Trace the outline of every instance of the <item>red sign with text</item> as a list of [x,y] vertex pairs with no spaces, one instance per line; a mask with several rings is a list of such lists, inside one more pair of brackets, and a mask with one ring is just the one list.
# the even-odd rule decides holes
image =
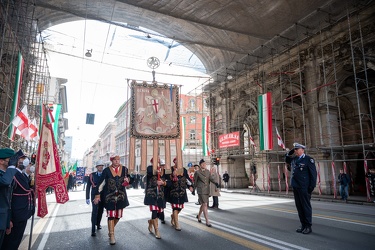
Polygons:
[[219,136],[219,148],[224,148],[228,147],[239,146],[240,144],[240,133],[239,131],[231,133],[222,135]]

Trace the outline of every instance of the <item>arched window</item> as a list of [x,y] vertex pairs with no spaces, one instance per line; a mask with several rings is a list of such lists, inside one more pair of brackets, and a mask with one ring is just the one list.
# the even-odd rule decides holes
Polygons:
[[194,99],[190,99],[189,104],[189,108],[191,109],[195,109],[196,103]]

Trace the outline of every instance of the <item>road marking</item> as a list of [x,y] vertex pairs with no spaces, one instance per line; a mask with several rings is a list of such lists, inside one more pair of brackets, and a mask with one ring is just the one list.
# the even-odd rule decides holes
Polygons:
[[56,209],[54,211],[52,217],[51,215],[51,220],[49,220],[48,226],[44,234],[43,233],[43,237],[38,247],[38,250],[43,250],[48,239],[50,233],[52,229],[53,224],[60,206],[60,204],[57,204]]
[[207,227],[205,224],[195,223],[197,222],[181,217],[180,216],[179,220],[186,224],[200,229],[216,235],[220,237],[231,241],[248,248],[250,249],[259,250],[265,250],[272,249],[265,246],[259,244],[228,233],[222,231],[222,228],[218,229],[212,228]]
[[[375,227],[375,223],[373,222],[363,221],[350,219],[339,217],[326,215],[318,214],[313,213],[313,217],[316,218],[326,219],[340,222],[344,222],[354,224],[365,226]],[[261,208],[266,210],[283,212],[292,214],[296,214],[298,213],[294,210],[284,209],[278,208],[274,208],[262,206]]]
[[[45,225],[48,221],[50,216],[52,215],[48,214],[43,218],[39,218],[37,222],[37,223],[34,224],[32,235],[32,240],[30,248],[32,248],[34,244]],[[28,249],[30,235],[30,231],[27,235],[26,233],[25,236],[22,241],[19,247],[19,249]],[[51,203],[53,204],[48,205],[48,211],[53,211],[56,205],[56,203]],[[31,221],[27,223],[31,223]],[[34,217],[36,216],[35,214]],[[34,220],[35,222],[35,217]]]

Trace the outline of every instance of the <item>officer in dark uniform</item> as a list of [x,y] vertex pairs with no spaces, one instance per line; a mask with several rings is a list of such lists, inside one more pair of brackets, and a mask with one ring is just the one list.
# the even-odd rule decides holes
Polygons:
[[23,161],[26,157],[21,149],[15,154],[18,155],[18,161],[17,166],[9,166],[7,170],[8,171],[14,167],[17,171],[14,177],[14,182],[12,198],[11,203],[11,213],[10,222],[13,226],[9,235],[5,235],[3,243],[1,247],[2,250],[18,249],[23,237],[27,223],[28,219],[34,214],[35,210],[35,203],[34,190],[30,187],[29,182],[30,182],[26,175],[21,171],[26,167],[23,165]]
[[288,171],[292,170],[291,179],[291,187],[292,185],[295,200],[295,204],[297,209],[299,218],[302,226],[295,231],[299,233],[308,234],[312,232],[311,225],[312,227],[312,209],[310,200],[312,192],[316,186],[317,174],[315,163],[314,159],[304,153],[305,149],[305,146],[298,143],[293,143],[294,148],[287,153],[285,161],[288,165]]
[[[98,204],[94,204],[93,201],[95,197],[95,194],[98,193],[98,184],[104,167],[104,163],[102,161],[98,161],[96,164],[97,172],[95,172],[91,173],[88,179],[86,191],[86,203],[90,205],[90,199],[92,203],[92,217],[91,215],[92,229],[91,236],[96,236],[96,232],[95,228],[96,226],[99,231],[102,227],[101,226],[101,222],[102,216],[104,209],[104,197],[101,197],[101,202],[100,200]],[[91,190],[91,196],[90,193],[90,188]]]

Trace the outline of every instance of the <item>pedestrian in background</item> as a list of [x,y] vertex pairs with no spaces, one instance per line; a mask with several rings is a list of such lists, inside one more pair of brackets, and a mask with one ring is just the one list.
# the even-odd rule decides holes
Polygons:
[[[370,186],[370,195],[374,197],[375,195],[375,169],[369,169],[368,173],[366,173],[366,178],[368,178]],[[375,202],[375,198],[374,201],[372,202]]]
[[[91,223],[92,225],[91,236],[96,236],[96,229],[98,230],[102,229],[101,224],[102,215],[104,210],[104,198],[105,197],[101,196],[100,201],[96,204],[92,202],[95,198],[95,194],[98,193],[98,188],[99,188],[98,184],[100,180],[104,166],[104,163],[101,161],[97,161],[96,165],[97,171],[90,174],[88,179],[86,191],[86,202],[89,206],[91,200],[92,204]],[[90,188],[91,190],[91,195],[90,192]]]
[[295,231],[299,233],[308,234],[312,232],[311,225],[312,227],[312,218],[311,195],[316,185],[317,173],[314,159],[309,156],[305,154],[305,146],[298,143],[293,143],[294,148],[287,153],[285,160],[288,165],[288,170],[292,171],[291,176],[291,185],[293,189],[295,203],[298,213],[299,218],[302,226]]
[[225,171],[224,175],[223,173],[224,188],[228,188],[228,184],[230,177],[227,171]]
[[348,190],[350,182],[350,178],[349,175],[344,172],[344,169],[341,168],[340,170],[340,174],[338,176],[338,181],[340,185],[340,191],[341,199],[345,201],[347,201],[348,195]]
[[[8,169],[8,165],[11,159],[15,154],[14,150],[9,148],[2,148],[0,151],[0,219],[0,249],[2,246],[3,241],[6,231],[11,230],[10,225],[11,202],[12,192],[12,188],[13,178],[17,171],[15,168],[11,169]],[[15,159],[16,163],[18,159]]]
[[[210,205],[210,208],[217,209],[219,208],[219,198],[218,198],[220,195],[220,184],[218,188],[212,181],[210,184],[210,196],[214,197],[213,198],[213,203],[211,207]],[[215,166],[212,166],[210,169],[210,173],[213,180],[217,183],[221,182],[220,181],[220,177]]]

